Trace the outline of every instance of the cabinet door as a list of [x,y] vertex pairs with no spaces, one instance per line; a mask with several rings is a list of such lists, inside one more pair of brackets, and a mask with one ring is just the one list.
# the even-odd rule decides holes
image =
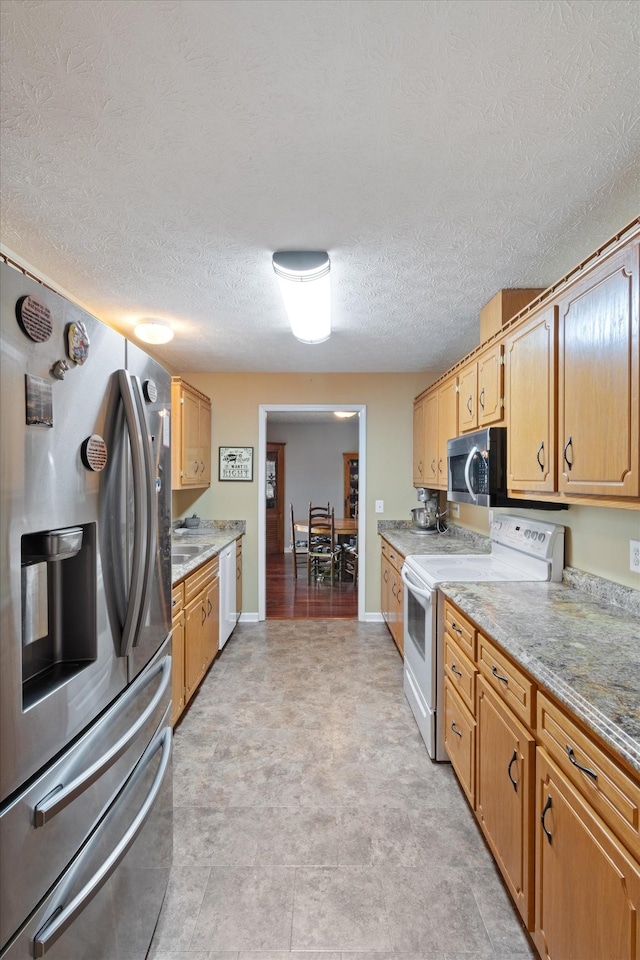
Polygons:
[[511,334],[506,343],[507,393],[509,428],[507,435],[508,451],[508,489],[521,491],[554,491],[556,487],[555,386],[555,372],[557,308],[551,306]]
[[392,622],[393,627],[392,632],[396,645],[403,656],[404,640],[404,585],[399,572],[394,569],[394,581],[392,590],[392,594],[395,610]]
[[242,558],[242,549],[241,542],[239,539],[236,544],[236,613],[239,620],[242,610],[242,575],[243,571]]
[[444,738],[445,748],[464,791],[471,806],[475,808],[475,742],[476,722],[474,718],[458,697],[451,684],[449,679],[445,678],[444,692],[445,720]]
[[183,611],[173,620],[172,628],[172,727],[176,722],[185,707],[185,617]]
[[438,488],[446,490],[448,485],[447,466],[447,448],[448,440],[457,436],[458,430],[458,405],[457,378],[453,377],[438,389],[438,447],[437,472]]
[[559,490],[568,493],[623,497],[640,495],[639,472],[640,459],[639,322],[638,244],[620,252],[590,274],[559,302],[559,367],[558,371],[559,459]]
[[382,552],[381,561],[381,612],[386,623],[391,629],[391,609],[390,605],[391,591],[391,587],[393,579],[393,569],[387,557]]
[[182,485],[197,484],[199,481],[200,461],[199,404],[198,398],[189,391],[183,388],[181,399],[182,443],[181,455],[182,465],[181,475]]
[[423,475],[424,467],[424,398],[414,402],[413,413],[413,486],[420,487],[424,485],[424,479]]
[[198,478],[199,484],[209,486],[211,481],[211,408],[210,403],[200,399],[199,406],[198,432],[199,442],[198,440],[199,451],[199,471]]
[[478,427],[483,427],[503,420],[504,401],[503,378],[504,369],[503,362],[503,344],[499,343],[481,355],[477,362],[478,377],[477,382],[477,419]]
[[438,447],[438,394],[436,390],[425,399],[424,410],[424,427],[425,439],[424,450],[425,460],[423,472],[424,476],[424,485],[431,488],[438,483],[437,463],[439,454]]
[[460,432],[465,432],[477,428],[478,423],[477,412],[477,362],[472,362],[461,371],[459,378],[458,424]]
[[535,941],[541,956],[550,960],[583,960],[637,960],[640,956],[640,925],[637,920],[640,907],[640,867],[596,816],[542,749],[538,747],[536,761],[536,880]]
[[206,608],[203,602],[205,591],[201,591],[185,608],[185,703],[191,698],[204,674],[204,657],[203,640],[204,626],[206,622]]
[[532,825],[535,748],[534,738],[480,677],[478,679],[476,749],[476,814],[489,845],[514,900],[528,929],[533,929],[533,829]]
[[203,633],[203,644],[204,672],[214,660],[219,648],[219,577],[215,577],[206,588],[203,595],[203,604],[206,616],[202,627]]

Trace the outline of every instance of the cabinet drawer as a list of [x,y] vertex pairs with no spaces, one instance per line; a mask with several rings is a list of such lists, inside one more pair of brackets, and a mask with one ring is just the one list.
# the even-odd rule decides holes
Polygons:
[[476,668],[461,650],[457,643],[445,632],[444,642],[445,674],[471,713],[475,715],[475,684]]
[[178,616],[181,612],[184,604],[184,582],[180,582],[180,583],[172,587],[172,617]]
[[475,808],[475,736],[476,722],[455,692],[449,679],[446,677],[444,694],[445,710],[445,728],[444,733],[445,747],[450,758],[462,787],[472,807]]
[[209,580],[218,575],[219,560],[217,556],[204,564],[186,579],[184,583],[185,593],[184,603],[188,603],[205,587]]
[[539,740],[549,754],[606,823],[627,846],[636,857],[640,859],[640,784],[627,775],[594,741],[557,706],[543,694],[539,692],[537,706],[537,730]]
[[405,558],[394,549],[386,540],[382,539],[381,541],[382,547],[382,555],[386,557],[399,573]]
[[445,620],[445,628],[455,640],[462,651],[467,655],[470,660],[474,661],[476,657],[476,628],[447,600],[445,600],[444,610]]
[[480,671],[485,677],[491,686],[502,698],[512,710],[529,728],[533,730],[535,719],[534,707],[535,691],[535,686],[519,668],[508,659],[506,655],[499,651],[493,643],[482,634],[478,632],[478,664]]

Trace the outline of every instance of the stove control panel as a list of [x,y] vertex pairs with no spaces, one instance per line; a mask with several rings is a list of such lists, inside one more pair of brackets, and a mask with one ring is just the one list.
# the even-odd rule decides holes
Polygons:
[[490,535],[492,541],[518,550],[523,553],[542,559],[551,560],[557,552],[559,544],[563,548],[564,530],[563,526],[521,517],[502,515],[494,518],[491,524]]

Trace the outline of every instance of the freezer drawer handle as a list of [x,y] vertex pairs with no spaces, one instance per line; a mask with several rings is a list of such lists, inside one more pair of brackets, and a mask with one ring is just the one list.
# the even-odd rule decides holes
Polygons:
[[[70,903],[47,920],[34,937],[34,958],[41,958],[78,917],[115,871],[135,841],[144,826],[161,788],[171,756],[172,727],[166,727],[149,748],[139,767],[141,772],[149,763],[158,749],[162,749],[162,758],[151,788],[141,808],[125,834],[98,871]],[[72,871],[67,880],[68,885],[73,882]],[[79,858],[78,863],[82,864],[82,858]]]
[[34,824],[36,828],[46,824],[97,781],[108,769],[120,759],[154,712],[166,693],[171,681],[171,656],[167,655],[150,672],[147,683],[151,681],[158,672],[162,674],[161,683],[156,693],[136,722],[127,731],[114,746],[81,775],[74,780],[65,788],[63,784],[58,785],[37,803],[34,810]]

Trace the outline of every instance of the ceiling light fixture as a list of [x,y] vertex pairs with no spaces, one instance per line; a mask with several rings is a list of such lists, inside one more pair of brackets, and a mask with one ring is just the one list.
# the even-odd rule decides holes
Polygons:
[[335,416],[341,419],[347,419],[355,416],[357,411],[334,411]]
[[315,251],[284,251],[274,253],[272,262],[293,334],[299,340],[305,343],[320,343],[327,340],[331,333],[330,276],[330,260],[327,252]]
[[134,328],[135,335],[141,340],[146,343],[157,345],[166,343],[173,339],[174,332],[170,325],[165,321],[153,318],[150,318],[139,321]]

